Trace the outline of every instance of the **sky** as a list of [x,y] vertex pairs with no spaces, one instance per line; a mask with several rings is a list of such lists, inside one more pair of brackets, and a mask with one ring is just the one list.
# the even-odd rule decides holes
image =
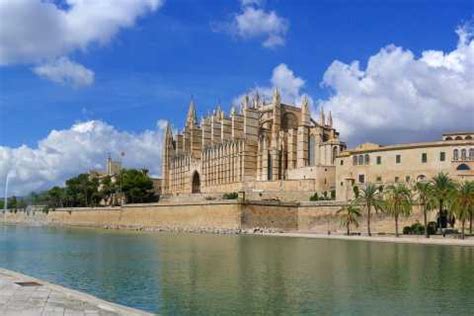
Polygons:
[[437,140],[443,132],[474,129],[474,5],[472,0],[385,0],[313,0],[208,0],[73,0],[51,1],[29,0],[0,0],[0,138],[0,189],[9,173],[11,193],[21,195],[63,184],[66,178],[93,168],[103,168],[107,152],[116,157],[124,151],[123,163],[127,167],[146,167],[155,175],[160,175],[162,131],[168,119],[175,129],[181,129],[191,97],[195,100],[199,116],[206,115],[218,104],[228,111],[243,95],[257,91],[268,97],[274,87],[280,88],[284,102],[299,104],[305,95],[310,99],[314,117],[322,107],[333,115],[335,127],[350,147],[364,142],[391,143]]

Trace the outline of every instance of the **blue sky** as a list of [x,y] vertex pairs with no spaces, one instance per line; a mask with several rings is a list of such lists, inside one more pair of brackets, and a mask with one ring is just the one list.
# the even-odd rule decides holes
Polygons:
[[107,152],[116,157],[125,151],[125,167],[146,167],[155,175],[160,175],[161,143],[164,120],[170,120],[175,129],[182,126],[190,99],[194,97],[200,115],[208,113],[219,103],[227,110],[238,97],[258,89],[263,96],[268,96],[275,87],[279,88],[285,102],[298,104],[304,95],[309,96],[314,117],[319,107],[332,112],[335,126],[350,147],[368,141],[384,144],[438,139],[443,131],[474,130],[474,5],[472,0],[386,0],[382,1],[294,0],[200,0],[62,0],[52,1],[30,0],[0,1],[0,179],[0,188],[10,171],[13,193],[23,194],[63,183],[68,177],[92,168],[103,168]]
[[122,30],[105,45],[93,43],[84,51],[75,51],[70,55],[74,60],[95,71],[95,81],[91,86],[76,88],[48,81],[31,73],[31,63],[0,67],[0,113],[1,117],[0,144],[13,147],[23,144],[33,146],[53,129],[65,129],[77,121],[96,119],[104,120],[119,129],[137,131],[153,127],[157,119],[167,118],[180,126],[191,95],[195,98],[200,112],[205,113],[219,101],[225,106],[249,87],[267,84],[273,68],[283,62],[306,81],[304,91],[316,99],[327,97],[329,90],[318,86],[325,71],[334,59],[348,62],[359,60],[362,64],[382,47],[392,43],[409,49],[417,54],[426,49],[449,51],[455,47],[457,39],[454,30],[461,22],[469,19],[473,13],[473,1],[266,1],[264,8],[273,11],[290,22],[284,46],[269,49],[261,46],[259,39],[244,40],[211,30],[211,24],[231,19],[240,9],[239,1],[168,1],[158,10],[138,18],[134,26]]

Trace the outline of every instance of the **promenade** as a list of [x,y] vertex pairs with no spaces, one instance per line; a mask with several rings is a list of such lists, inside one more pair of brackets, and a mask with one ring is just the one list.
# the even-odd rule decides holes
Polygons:
[[108,302],[84,293],[66,288],[11,271],[0,268],[0,314],[5,316],[14,315],[41,316],[45,315],[58,316],[67,316],[72,315],[83,316],[108,315],[106,316],[125,315],[135,316],[144,315],[152,315],[145,312]]

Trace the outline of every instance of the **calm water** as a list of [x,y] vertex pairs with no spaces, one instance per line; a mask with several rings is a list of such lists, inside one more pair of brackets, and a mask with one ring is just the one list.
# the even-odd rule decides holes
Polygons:
[[352,314],[376,315],[431,314],[474,315],[474,249],[457,247],[402,245],[353,241],[317,240],[298,238],[180,234],[158,234],[82,229],[8,226],[0,228],[0,266],[90,293],[110,301],[163,314],[240,315],[261,314],[283,315],[300,314]]

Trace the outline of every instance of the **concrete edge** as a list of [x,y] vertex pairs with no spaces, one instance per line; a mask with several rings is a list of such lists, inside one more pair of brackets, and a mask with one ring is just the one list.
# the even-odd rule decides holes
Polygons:
[[124,315],[141,316],[146,316],[155,315],[155,314],[114,303],[101,299],[89,294],[76,290],[68,288],[33,277],[17,272],[3,268],[0,268],[0,273],[5,274],[18,279],[18,281],[34,281],[39,283],[43,286],[46,286],[55,291],[61,292],[66,294],[66,295],[91,304],[95,305],[102,310],[112,312],[116,312]]
[[287,232],[285,233],[269,233],[255,234],[253,235],[279,237],[288,237],[305,238],[316,239],[339,240],[362,241],[405,244],[422,245],[434,245],[451,246],[474,247],[474,239],[469,239],[465,240],[448,238],[446,239],[433,238],[415,237],[391,237],[371,236],[373,237],[365,236],[356,236],[336,235],[332,235],[308,233],[295,233]]

